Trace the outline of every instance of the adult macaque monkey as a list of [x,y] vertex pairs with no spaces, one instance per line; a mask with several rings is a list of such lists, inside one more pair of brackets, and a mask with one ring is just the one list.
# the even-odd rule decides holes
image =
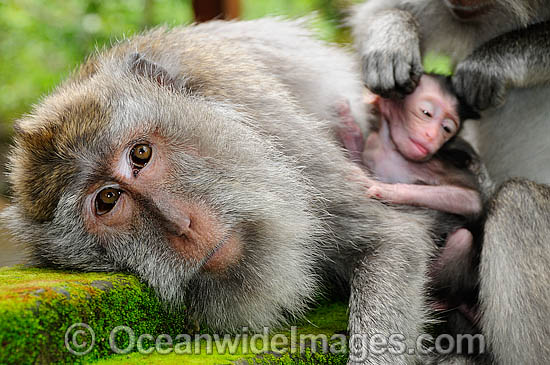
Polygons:
[[[456,67],[453,82],[459,95],[483,111],[480,123],[480,154],[493,179],[499,183],[511,176],[521,176],[540,183],[550,183],[550,85],[550,8],[547,1],[537,0],[444,0],[370,0],[357,7],[351,21],[363,65],[365,85],[375,92],[384,95],[403,95],[413,91],[422,72],[422,57],[426,50],[436,50],[450,55]],[[550,356],[548,337],[550,333],[550,253],[549,249],[550,221],[550,188],[523,180],[513,180],[503,184],[489,203],[480,263],[480,325],[497,363],[504,364],[532,363],[544,364]]]
[[[355,167],[337,144],[328,127],[339,119],[334,107],[337,100],[349,100],[355,120],[364,120],[361,82],[352,60],[343,52],[314,40],[298,23],[267,19],[248,22],[211,22],[185,28],[158,29],[130,39],[90,58],[77,73],[38,105],[31,114],[18,121],[9,170],[15,203],[2,214],[16,235],[31,245],[38,264],[82,270],[126,270],[137,274],[157,291],[162,299],[174,305],[186,303],[190,313],[214,329],[238,330],[245,325],[256,330],[281,323],[289,316],[302,314],[324,279],[341,284],[348,281],[356,259],[368,267],[368,314],[360,319],[372,325],[363,336],[401,334],[412,349],[426,319],[424,294],[429,260],[435,246],[427,230],[431,222],[424,214],[403,212],[366,197],[360,184],[346,179]],[[380,356],[370,353],[369,364],[403,364],[414,355],[385,353]]]

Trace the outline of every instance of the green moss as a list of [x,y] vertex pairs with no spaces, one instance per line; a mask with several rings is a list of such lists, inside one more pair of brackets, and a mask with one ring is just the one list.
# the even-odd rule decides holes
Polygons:
[[[317,337],[299,337],[308,334],[316,336],[322,335],[329,339],[336,333],[344,333],[347,323],[347,304],[325,302],[309,313],[307,317],[275,332],[265,335],[270,344],[275,335],[286,337],[288,342],[275,348],[282,352],[271,352],[272,346],[263,347],[263,337],[251,342],[252,332],[240,338],[228,337],[227,341],[235,344],[233,351],[214,346],[208,348],[204,337],[213,336],[207,333],[196,334],[204,338],[195,341],[194,334],[186,344],[178,335],[190,333],[184,310],[173,312],[167,312],[151,290],[132,275],[101,273],[80,273],[15,267],[0,269],[0,363],[14,364],[33,363],[77,363],[98,362],[103,364],[120,363],[204,364],[220,364],[247,360],[263,363],[311,363],[328,364],[345,362],[345,354],[334,355],[310,350],[319,342]],[[150,334],[152,339],[143,341],[145,351],[152,351],[148,354],[135,352],[121,355],[114,354],[109,343],[111,330],[118,326],[127,326],[133,331],[136,341],[142,334]],[[95,333],[95,345],[82,356],[73,355],[66,347],[65,335],[68,328],[75,323],[85,323]],[[75,330],[87,330],[87,327],[75,327],[68,337],[70,346],[74,334],[77,345],[87,342],[83,347],[71,346],[77,352],[84,352],[93,339],[86,331],[79,334]],[[172,346],[161,346],[168,354],[163,354],[155,349],[155,341],[163,333],[174,339]],[[130,343],[130,338],[126,332],[120,331],[114,339],[119,349],[125,349]],[[218,345],[225,340],[220,334]],[[138,347],[134,345],[131,351],[137,351]]]
[[229,364],[241,360],[250,359],[255,355],[243,355],[239,353],[233,354],[212,354],[184,355],[172,353],[164,355],[155,352],[149,355],[138,353],[134,353],[127,355],[121,355],[98,361],[96,364],[106,365],[117,364],[133,365],[134,364],[161,364],[165,365],[172,364],[176,365],[183,364],[211,365],[220,364]]
[[[234,351],[220,351],[215,345],[208,351],[204,340],[200,341],[200,348],[196,351],[192,344],[193,353],[177,353],[161,354],[154,351],[150,354],[134,353],[127,355],[116,356],[96,362],[101,365],[124,364],[228,364],[237,362],[242,363],[273,364],[345,364],[347,360],[347,352],[336,345],[338,341],[330,340],[332,335],[345,333],[347,325],[347,304],[339,302],[335,303],[322,302],[318,307],[314,309],[303,319],[289,325],[279,331],[272,332],[267,336],[270,346],[263,347],[262,340],[254,341],[255,347],[250,343],[252,334],[248,334],[247,341],[242,339],[235,342]],[[321,346],[321,338],[324,334],[328,340],[329,349],[332,344],[338,353],[331,353],[323,350]],[[273,338],[277,335],[281,335],[287,338],[288,342],[284,345],[273,346]],[[236,337],[232,336],[229,341],[234,341]],[[314,341],[316,346],[312,346]]]
[[[143,285],[133,276],[121,274],[91,273],[75,273],[39,269],[7,268],[0,269],[0,363],[43,363],[58,362],[65,363],[84,362],[101,358],[112,354],[109,345],[109,331],[118,325],[130,326],[138,337],[143,333],[182,333],[186,330],[184,313],[171,314],[166,312],[150,288]],[[86,323],[95,332],[95,346],[85,356],[77,356],[70,353],[65,346],[65,332],[73,323]],[[90,341],[92,337],[77,335],[77,344],[84,340]],[[76,346],[75,350],[85,350]]]

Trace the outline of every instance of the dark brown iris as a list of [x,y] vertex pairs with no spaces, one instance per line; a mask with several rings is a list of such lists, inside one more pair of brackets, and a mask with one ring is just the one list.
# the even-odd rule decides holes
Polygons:
[[121,190],[113,188],[107,188],[102,190],[97,194],[95,202],[96,212],[97,215],[102,215],[107,213],[112,210],[115,206],[122,192]]

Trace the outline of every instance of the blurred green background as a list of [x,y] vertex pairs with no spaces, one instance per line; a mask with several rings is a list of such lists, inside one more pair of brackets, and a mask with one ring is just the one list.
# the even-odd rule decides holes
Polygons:
[[[48,92],[63,79],[91,52],[97,47],[101,48],[113,41],[159,24],[177,25],[191,23],[194,19],[192,0],[0,0],[0,120],[1,134],[8,135],[13,120],[30,109],[30,104],[36,102],[40,96]],[[339,26],[346,10],[354,0],[240,0],[240,19],[251,19],[269,15],[303,16],[316,10],[316,24],[321,38],[345,42],[349,39],[346,31]]]

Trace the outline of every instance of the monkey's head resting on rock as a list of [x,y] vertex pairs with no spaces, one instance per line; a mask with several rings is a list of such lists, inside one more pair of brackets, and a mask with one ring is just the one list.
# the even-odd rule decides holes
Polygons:
[[13,191],[13,204],[2,214],[5,222],[18,239],[30,245],[36,264],[80,270],[128,271],[137,274],[155,289],[162,299],[173,305],[185,304],[193,314],[213,328],[236,329],[242,326],[257,328],[274,325],[303,311],[314,294],[324,273],[348,280],[350,253],[369,245],[374,248],[384,235],[388,240],[427,241],[422,226],[409,217],[398,230],[395,221],[403,214],[362,196],[359,185],[346,179],[353,167],[333,140],[328,127],[332,103],[339,99],[350,100],[353,110],[362,98],[360,79],[351,60],[341,51],[311,39],[307,31],[295,23],[269,19],[250,22],[218,22],[170,30],[158,29],[132,38],[92,57],[70,78],[17,123],[14,146],[10,154],[9,176]]

